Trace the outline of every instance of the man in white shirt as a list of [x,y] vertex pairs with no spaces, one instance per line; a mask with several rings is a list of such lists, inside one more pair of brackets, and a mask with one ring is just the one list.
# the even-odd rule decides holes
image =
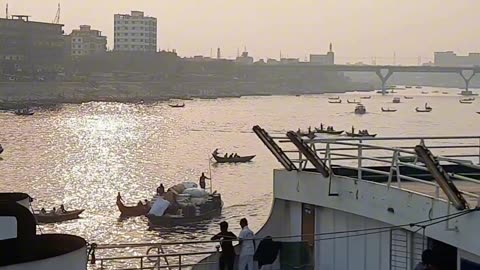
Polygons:
[[239,259],[238,270],[254,270],[254,259],[253,259],[255,251],[254,233],[248,228],[248,222],[246,218],[242,218],[240,221],[240,225],[242,229],[239,235],[240,251]]

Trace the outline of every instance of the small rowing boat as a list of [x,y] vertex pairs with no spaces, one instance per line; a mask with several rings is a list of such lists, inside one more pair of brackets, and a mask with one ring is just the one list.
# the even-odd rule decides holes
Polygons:
[[66,221],[76,219],[78,219],[80,214],[85,211],[83,210],[85,209],[81,209],[77,210],[73,210],[67,211],[60,213],[39,213],[41,212],[34,213],[34,215],[38,223],[46,224],[49,223],[54,223]]
[[384,112],[395,112],[398,110],[390,108],[383,109],[385,108],[381,107],[381,111]]
[[352,101],[351,101],[347,99],[347,103],[352,104],[360,104],[360,102],[355,100],[355,99]]
[[121,199],[117,199],[116,203],[119,210],[121,214],[121,217],[131,217],[147,215],[151,207],[148,205],[144,205],[128,206],[124,205],[124,204]]
[[404,99],[413,99],[413,97],[408,96],[404,96]]
[[363,96],[361,97],[359,98],[361,99],[371,99],[371,96]]
[[185,103],[181,103],[183,104],[169,104],[170,107],[175,108],[181,108],[185,107]]
[[213,154],[212,155],[213,157],[217,163],[244,163],[249,162],[256,156],[254,155],[246,156],[242,156],[224,157]]
[[350,137],[376,137],[377,134],[373,134],[363,133],[364,132],[360,133],[354,133],[346,132],[346,135]]
[[339,135],[343,133],[345,131],[343,130],[333,130],[332,128],[332,130],[317,128],[315,128],[316,132],[319,133],[334,135]]
[[464,104],[471,104],[474,102],[470,100],[459,100],[459,103]]
[[333,104],[337,104],[342,103],[342,100],[338,99],[340,100],[329,100],[328,102]]

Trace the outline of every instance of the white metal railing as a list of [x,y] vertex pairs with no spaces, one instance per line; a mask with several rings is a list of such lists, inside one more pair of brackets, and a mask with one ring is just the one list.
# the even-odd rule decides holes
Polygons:
[[[219,252],[218,245],[213,249],[212,244],[218,244],[218,241],[187,241],[183,242],[146,243],[112,244],[114,245],[100,245],[94,247],[94,255],[89,257],[89,269],[115,269],[119,270],[148,269],[158,269],[156,270],[166,269],[170,270],[175,269],[181,270],[190,268],[196,265],[209,265],[213,262],[203,262],[199,263],[200,260],[206,257]],[[189,252],[184,250],[199,250],[203,251],[195,252]],[[122,253],[127,255],[117,255]]]
[[[459,165],[478,172],[474,174],[480,174],[480,136],[431,136],[429,137],[380,137],[376,138],[368,137],[349,138],[343,137],[306,139],[305,141],[317,154],[333,174],[340,169],[348,169],[352,171],[356,171],[356,175],[342,175],[360,180],[365,180],[364,173],[369,173],[371,177],[376,176],[388,177],[385,183],[388,187],[402,188],[402,182],[413,182],[434,188],[434,198],[440,199],[440,188],[436,182],[423,179],[416,174],[411,176],[401,171],[409,168],[425,172],[425,176],[430,174],[428,170],[417,156],[414,147],[419,144],[427,146],[437,157],[441,164]],[[275,137],[292,161],[300,164],[300,169],[306,169],[308,160],[293,145],[286,137]],[[476,184],[480,184],[480,180],[473,177],[469,177],[469,173],[448,173],[452,179]],[[464,195],[473,199],[478,199],[480,195],[464,190],[460,190]],[[420,192],[430,197],[431,193]],[[385,170],[380,170],[382,166]]]

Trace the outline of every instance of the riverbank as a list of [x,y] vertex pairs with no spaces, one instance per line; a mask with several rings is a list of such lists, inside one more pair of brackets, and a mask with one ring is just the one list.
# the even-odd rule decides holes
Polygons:
[[315,94],[321,94],[329,92],[337,93],[354,90],[373,90],[367,86],[355,88],[352,86],[341,89],[321,89],[317,90],[307,89],[301,89],[275,84],[262,84],[250,82],[240,82],[236,81],[226,82],[180,83],[174,83],[170,81],[160,82],[35,82],[6,82],[0,83],[0,110],[10,110],[22,107],[33,107],[48,106],[67,103],[78,104],[94,101],[131,103],[143,102],[148,103],[172,100],[206,99],[227,98],[238,98],[244,96],[296,95]]

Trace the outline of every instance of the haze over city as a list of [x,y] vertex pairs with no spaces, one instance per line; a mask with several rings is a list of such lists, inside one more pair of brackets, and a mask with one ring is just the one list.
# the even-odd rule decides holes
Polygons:
[[332,42],[339,62],[370,61],[371,57],[392,58],[395,52],[397,63],[415,64],[419,55],[423,62],[432,60],[434,51],[452,50],[462,54],[479,51],[480,43],[477,36],[479,26],[471,23],[480,7],[480,2],[475,0],[445,0],[440,3],[436,0],[406,0],[402,1],[380,0],[328,0],[324,1],[302,0],[295,1],[255,0],[235,1],[207,0],[199,1],[188,0],[164,1],[140,0],[136,1],[122,0],[115,1],[27,0],[0,0],[2,7],[8,2],[10,14],[27,14],[32,16],[30,20],[51,22],[55,16],[57,4],[61,3],[61,21],[67,34],[82,24],[88,24],[108,37],[108,48],[113,49],[113,14],[118,13],[128,13],[132,10],[143,10],[145,14],[158,18],[158,49],[176,49],[181,56],[209,55],[211,49],[222,48],[222,54],[226,57],[235,57],[239,48],[240,52],[246,47],[250,54],[256,58],[278,58],[281,50],[284,57],[294,57],[302,59],[310,53],[323,53],[328,50],[328,44]]

